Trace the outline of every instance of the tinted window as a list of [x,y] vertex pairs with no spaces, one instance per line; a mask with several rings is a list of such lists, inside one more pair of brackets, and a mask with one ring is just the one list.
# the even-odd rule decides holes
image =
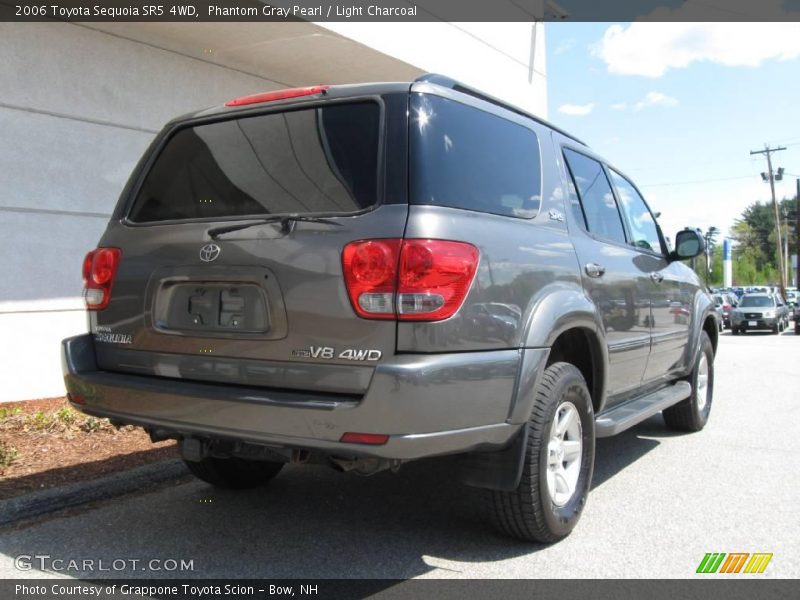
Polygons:
[[610,184],[600,163],[580,153],[565,149],[564,153],[574,185],[577,189],[589,231],[601,237],[620,242],[625,243],[625,235],[620,216]]
[[538,139],[534,132],[522,126],[484,111],[433,95],[417,94],[412,97],[410,120],[411,168],[411,185],[410,196],[412,204],[427,204],[452,207],[516,217],[529,218],[536,215],[540,207],[541,181]]
[[130,217],[133,221],[155,221],[171,219],[202,219],[278,213],[353,212],[376,204],[380,109],[376,103],[358,103],[280,113],[229,120],[182,129],[171,137],[148,174],[131,210]]
[[639,248],[661,253],[661,245],[655,220],[645,203],[637,191],[629,181],[612,169],[609,169],[613,183],[616,188],[621,205],[621,209],[627,220],[632,236],[631,244]]

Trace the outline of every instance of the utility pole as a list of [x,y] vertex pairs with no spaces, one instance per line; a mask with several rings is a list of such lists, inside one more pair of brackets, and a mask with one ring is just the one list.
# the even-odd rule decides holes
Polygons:
[[796,200],[795,204],[796,226],[796,252],[798,263],[795,275],[796,275],[796,286],[800,291],[800,177],[796,181]]
[[786,279],[784,265],[779,211],[775,193],[775,187],[774,183],[775,179],[771,159],[771,153],[786,150],[786,147],[771,148],[765,144],[765,149],[758,151],[750,151],[750,155],[765,154],[767,159],[768,169],[768,180],[770,184],[771,194],[775,216],[775,222],[777,238],[776,242],[780,276],[780,289],[782,297],[786,298]]
[[785,280],[787,285],[790,285],[791,275],[791,271],[789,251],[788,247],[790,234],[789,230],[788,213],[785,206],[782,209],[782,214],[785,227],[785,236],[783,241],[784,245],[784,252]]

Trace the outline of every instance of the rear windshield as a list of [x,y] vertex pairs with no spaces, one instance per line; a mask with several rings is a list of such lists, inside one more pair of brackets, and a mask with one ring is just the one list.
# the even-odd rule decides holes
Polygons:
[[541,199],[541,171],[538,139],[533,131],[516,123],[481,110],[433,95],[417,94],[412,97],[409,126],[411,155],[410,200],[412,204],[425,204],[450,207],[530,219],[538,213]]
[[370,207],[377,203],[380,107],[373,102],[336,105],[228,120],[182,129],[171,137],[147,175],[130,211],[129,218],[136,223],[180,219],[210,219],[290,213],[349,213]]

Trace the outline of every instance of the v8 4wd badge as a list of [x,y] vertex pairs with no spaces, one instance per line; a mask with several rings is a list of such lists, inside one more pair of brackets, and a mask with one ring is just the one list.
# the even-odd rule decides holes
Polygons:
[[347,349],[337,352],[333,347],[324,347],[312,346],[307,349],[292,350],[292,357],[323,359],[329,360],[336,358],[340,360],[363,361],[378,361],[382,355],[381,351],[374,349],[364,350],[366,349]]

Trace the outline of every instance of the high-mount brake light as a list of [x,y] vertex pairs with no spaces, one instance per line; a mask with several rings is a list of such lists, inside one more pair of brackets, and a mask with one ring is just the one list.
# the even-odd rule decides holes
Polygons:
[[465,298],[473,281],[479,260],[479,253],[476,247],[468,243],[444,240],[422,239],[377,239],[352,242],[345,246],[342,256],[344,278],[353,309],[361,317],[371,319],[392,319],[422,321],[433,321],[447,319],[459,309]]
[[87,310],[101,310],[107,307],[110,300],[114,278],[121,258],[121,250],[117,248],[98,248],[89,252],[83,260],[83,280],[84,286],[83,295]]
[[261,103],[306,96],[314,95],[325,94],[330,87],[329,85],[318,85],[306,87],[291,88],[251,95],[237,98],[230,100],[225,103],[225,107],[233,107]]

